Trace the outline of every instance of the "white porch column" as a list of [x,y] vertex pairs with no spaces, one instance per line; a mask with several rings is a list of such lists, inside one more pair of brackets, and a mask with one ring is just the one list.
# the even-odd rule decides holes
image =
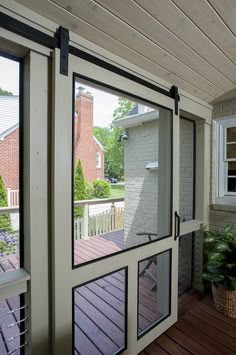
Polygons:
[[24,73],[24,177],[23,181],[24,185],[24,267],[29,273],[31,277],[29,284],[29,289],[26,295],[26,304],[29,304],[27,325],[28,331],[26,336],[29,346],[28,353],[34,355],[47,355],[51,354],[49,341],[50,341],[49,323],[49,304],[48,249],[48,143],[48,57],[30,51],[25,60]]
[[[208,228],[209,221],[209,217],[208,215],[209,211],[210,189],[210,151],[211,143],[210,145],[211,122],[207,120],[207,121],[200,120],[196,122],[196,162],[195,177],[196,181],[195,192],[195,219],[200,220],[204,222],[204,229]],[[203,231],[195,232],[194,247],[194,266],[193,287],[197,289],[202,290],[203,287],[201,275],[203,267]]]

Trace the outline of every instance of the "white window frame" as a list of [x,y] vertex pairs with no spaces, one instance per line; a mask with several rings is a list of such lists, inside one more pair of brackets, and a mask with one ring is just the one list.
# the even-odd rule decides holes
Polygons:
[[101,157],[102,159],[101,154],[102,153],[97,152],[96,155],[96,167],[97,169],[101,169],[102,166],[101,161]]
[[217,202],[226,203],[236,203],[236,192],[232,192],[228,191],[227,184],[227,165],[229,161],[236,161],[233,159],[226,159],[226,144],[227,144],[226,140],[227,128],[236,127],[236,116],[231,117],[226,117],[222,119],[217,122],[216,146],[217,152],[216,178],[217,184]]

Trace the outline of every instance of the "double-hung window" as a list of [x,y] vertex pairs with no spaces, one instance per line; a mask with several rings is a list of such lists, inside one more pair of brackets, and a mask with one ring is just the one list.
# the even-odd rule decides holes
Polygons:
[[236,198],[236,117],[222,120],[218,123],[218,137],[219,141],[218,148],[218,196],[221,197],[227,196],[231,196]]

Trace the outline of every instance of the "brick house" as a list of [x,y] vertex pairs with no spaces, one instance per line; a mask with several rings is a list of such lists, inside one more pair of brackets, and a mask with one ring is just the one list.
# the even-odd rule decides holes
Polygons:
[[6,188],[9,188],[15,190],[19,190],[19,128],[19,96],[0,96],[0,174],[2,177]]
[[[76,101],[75,128],[75,166],[79,158],[81,159],[84,171],[85,178],[91,182],[97,179],[104,179],[104,149],[100,142],[96,138],[93,134],[93,97],[91,94],[81,91],[77,94]],[[19,113],[19,96],[0,96],[0,174],[3,178],[6,189],[19,190]]]
[[94,106],[93,97],[91,93],[87,92],[81,87],[76,96],[74,131],[74,163],[76,167],[79,158],[82,163],[85,178],[90,182],[91,182],[97,179],[104,179],[104,149],[101,144],[93,134],[93,110]]

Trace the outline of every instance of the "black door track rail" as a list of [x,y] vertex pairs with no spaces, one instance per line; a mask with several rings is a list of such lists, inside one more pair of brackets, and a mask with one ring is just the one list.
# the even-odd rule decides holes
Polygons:
[[175,101],[175,114],[178,114],[179,105],[178,105],[180,98],[178,93],[178,89],[176,86],[172,86],[169,91],[164,89],[122,69],[73,46],[69,45],[69,30],[60,26],[53,37],[49,35],[2,12],[0,12],[0,27],[1,27],[16,34],[33,41],[50,49],[59,48],[60,50],[60,74],[68,76],[68,57],[69,53],[80,58],[106,69],[151,89],[161,94],[171,98]]

